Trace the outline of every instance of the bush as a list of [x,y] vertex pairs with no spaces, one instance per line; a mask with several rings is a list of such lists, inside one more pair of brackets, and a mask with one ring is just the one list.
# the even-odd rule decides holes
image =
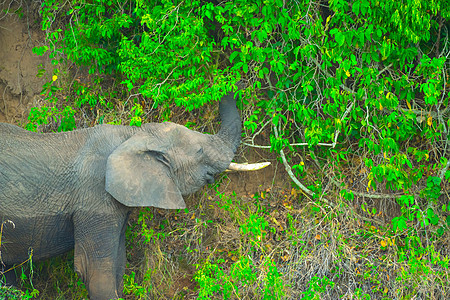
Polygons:
[[[56,103],[56,109],[41,108],[31,111],[29,129],[35,129],[51,116],[56,124],[54,130],[71,130],[84,117],[86,124],[109,123],[138,125],[150,119],[156,108],[162,120],[171,119],[174,105],[190,111],[201,111],[188,124],[198,124],[198,117],[212,120],[205,107],[239,85],[244,122],[243,146],[269,150],[278,156],[294,186],[293,192],[255,195],[260,200],[267,196],[281,204],[284,223],[282,233],[290,254],[275,255],[266,249],[269,229],[275,237],[280,234],[273,217],[274,207],[247,216],[237,203],[212,194],[224,206],[220,217],[233,219],[239,231],[239,248],[229,251],[236,259],[222,266],[219,251],[210,252],[211,258],[195,254],[197,296],[206,298],[215,295],[238,298],[247,293],[263,298],[266,292],[279,298],[301,296],[292,290],[310,291],[304,297],[314,297],[315,293],[339,296],[350,293],[356,297],[408,297],[432,295],[432,290],[422,291],[424,282],[433,282],[434,296],[448,294],[444,279],[448,274],[447,250],[438,247],[447,239],[450,222],[448,201],[444,195],[450,178],[448,154],[449,136],[448,89],[448,9],[442,1],[320,1],[242,0],[217,2],[195,1],[129,1],[117,3],[109,0],[96,0],[92,2],[45,0],[42,4],[42,28],[47,34],[47,44],[35,49],[38,55],[48,51],[56,66],[52,80],[44,88],[45,98]],[[324,259],[333,252],[333,262],[323,269],[305,267],[302,274],[296,266],[317,261],[308,256],[309,251]],[[66,69],[71,63],[85,71],[83,78],[63,81],[71,76]],[[349,276],[357,283],[345,291],[333,284]],[[371,253],[376,253],[396,266],[384,273],[375,269],[386,264]],[[197,223],[180,228],[201,230],[204,220],[200,218]],[[127,277],[132,290],[142,293],[139,283],[134,290],[135,278]],[[360,259],[371,257],[366,263],[354,263],[353,250]],[[292,288],[281,289],[279,278],[289,282]],[[393,211],[377,203],[389,203]],[[308,230],[318,230],[317,234],[309,236]],[[67,102],[57,101],[63,94]],[[300,216],[306,218],[302,226],[299,221]],[[214,271],[224,275],[217,279]]]

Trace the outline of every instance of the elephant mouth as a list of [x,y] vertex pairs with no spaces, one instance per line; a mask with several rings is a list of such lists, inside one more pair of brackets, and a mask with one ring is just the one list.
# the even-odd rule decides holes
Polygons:
[[215,181],[214,174],[212,174],[208,172],[207,174],[206,172],[205,181],[209,184],[213,184]]

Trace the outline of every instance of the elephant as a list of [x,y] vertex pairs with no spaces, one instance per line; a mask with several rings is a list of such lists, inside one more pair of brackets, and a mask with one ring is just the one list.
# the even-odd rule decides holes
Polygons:
[[62,254],[73,249],[75,270],[84,282],[91,300],[118,299],[121,295],[126,258],[125,251],[125,230],[129,214],[133,207],[144,207],[151,206],[166,209],[181,209],[186,207],[183,197],[196,191],[208,183],[213,183],[215,175],[227,169],[240,143],[241,122],[234,95],[231,91],[220,100],[219,107],[221,126],[217,134],[203,134],[170,122],[144,124],[140,127],[102,124],[89,128],[57,133],[40,133],[30,132],[11,124],[0,123],[0,219],[3,228],[0,243],[0,256],[4,271],[27,260],[32,252],[33,261],[42,260]]

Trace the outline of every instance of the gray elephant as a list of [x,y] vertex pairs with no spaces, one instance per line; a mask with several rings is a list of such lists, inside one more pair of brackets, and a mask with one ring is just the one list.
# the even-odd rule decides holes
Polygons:
[[38,134],[26,131],[16,126],[0,123],[0,221],[4,223],[0,249],[1,261],[4,269],[27,260],[31,250],[34,262],[61,254],[74,248],[74,266],[87,288],[91,299],[115,299],[120,297],[125,264],[125,231],[128,216],[132,207],[151,206],[170,209],[180,209],[186,207],[182,196],[195,192],[207,183],[214,183],[214,175],[224,171],[229,165],[240,142],[241,123],[232,92],[221,100],[219,107],[222,124],[217,135],[202,134],[173,123],[150,123],[137,127],[110,125],[102,125],[65,133]]

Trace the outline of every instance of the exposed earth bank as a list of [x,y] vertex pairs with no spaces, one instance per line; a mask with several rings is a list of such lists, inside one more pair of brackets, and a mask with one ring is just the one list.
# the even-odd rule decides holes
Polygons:
[[45,34],[40,29],[38,10],[39,2],[33,2],[29,3],[25,2],[20,7],[14,2],[7,1],[0,4],[0,122],[16,123],[25,121],[30,107],[40,99],[39,94],[41,92],[43,84],[48,80],[45,75],[41,77],[37,77],[39,69],[48,69],[52,67],[49,58],[44,56],[38,56],[32,52],[33,47],[40,46],[44,40]]

